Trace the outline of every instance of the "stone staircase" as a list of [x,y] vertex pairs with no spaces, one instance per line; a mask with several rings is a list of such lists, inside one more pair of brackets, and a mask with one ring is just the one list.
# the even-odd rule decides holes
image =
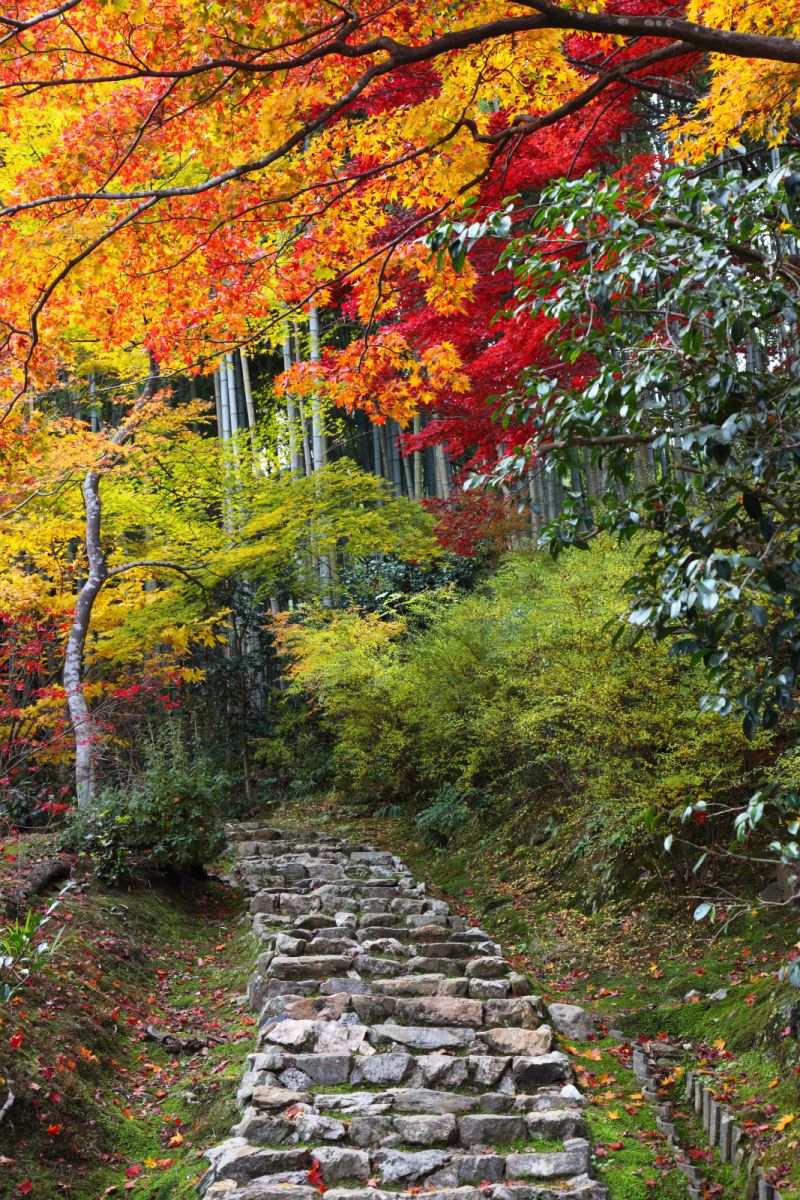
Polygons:
[[553,1027],[575,1039],[591,1034],[591,1020],[583,1010],[563,1005],[545,1006],[482,930],[470,927],[441,900],[431,899],[396,856],[322,834],[286,834],[250,822],[228,827],[238,855],[237,875],[250,896],[253,928],[263,947],[247,989],[250,1006],[259,1014],[257,1044],[237,1095],[243,1114],[230,1139],[205,1153],[211,1164],[198,1188],[205,1196],[230,1200],[316,1200],[322,1189],[330,1200],[390,1200],[421,1194],[437,1200],[606,1200],[607,1188],[590,1178],[590,1151],[583,1114],[584,1099],[573,1083],[569,1059],[555,1047]]

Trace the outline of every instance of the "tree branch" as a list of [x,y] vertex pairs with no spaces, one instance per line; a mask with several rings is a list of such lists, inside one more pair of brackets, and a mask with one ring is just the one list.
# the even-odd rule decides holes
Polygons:
[[195,582],[194,573],[206,569],[206,564],[195,564],[188,566],[183,566],[170,560],[136,560],[108,570],[106,576],[107,580],[131,570],[142,568],[153,568],[168,569],[184,575]]

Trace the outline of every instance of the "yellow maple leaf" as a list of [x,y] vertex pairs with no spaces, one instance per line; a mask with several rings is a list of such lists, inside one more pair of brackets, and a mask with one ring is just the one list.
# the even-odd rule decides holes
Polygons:
[[796,1119],[796,1114],[791,1113],[785,1115],[778,1120],[775,1125],[776,1131],[781,1132]]

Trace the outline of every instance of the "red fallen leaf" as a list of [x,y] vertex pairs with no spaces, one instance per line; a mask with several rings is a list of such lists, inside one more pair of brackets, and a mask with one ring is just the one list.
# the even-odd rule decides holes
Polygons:
[[608,1145],[609,1150],[614,1151],[618,1151],[623,1149],[623,1143],[618,1141],[619,1142],[613,1142]]
[[23,1195],[28,1195],[32,1190],[33,1186],[30,1180],[26,1179],[18,1185],[17,1190]]
[[24,1040],[23,1036],[21,1032],[17,1032],[10,1037],[8,1043],[11,1049],[16,1050],[20,1048]]
[[61,1124],[52,1124],[47,1127],[47,1132],[49,1135],[54,1137],[59,1135],[62,1131],[63,1127]]
[[131,1165],[126,1169],[125,1173],[126,1177],[130,1178],[134,1178],[141,1174],[144,1168],[140,1165]]
[[314,1159],[311,1168],[306,1175],[309,1183],[322,1193],[326,1190],[325,1182],[320,1168],[320,1164],[318,1160]]

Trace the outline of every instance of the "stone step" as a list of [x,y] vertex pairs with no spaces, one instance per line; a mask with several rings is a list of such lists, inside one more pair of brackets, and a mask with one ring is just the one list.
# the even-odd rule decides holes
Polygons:
[[395,1200],[422,1192],[428,1200],[607,1200],[606,1188],[590,1179],[582,1096],[573,1085],[569,1059],[554,1047],[551,1021],[564,1036],[590,1036],[591,1022],[584,1010],[554,1005],[551,1014],[484,931],[470,927],[442,901],[429,897],[395,855],[315,834],[277,838],[267,825],[232,822],[231,837],[240,853],[236,870],[249,894],[253,929],[263,946],[248,984],[248,999],[258,1016],[256,1040],[236,1097],[243,1114],[230,1139],[207,1153],[211,1164],[199,1192],[232,1200],[316,1200],[322,1183],[333,1200]]
[[[538,1142],[557,1143],[586,1135],[583,1114],[575,1109],[557,1109],[529,1112],[513,1111],[500,1114],[469,1110],[469,1102],[479,1111],[489,1097],[462,1097],[461,1102],[451,1099],[449,1111],[439,1111],[439,1102],[429,1105],[437,1111],[425,1111],[424,1105],[408,1105],[414,1111],[397,1113],[394,1104],[378,1092],[371,1107],[363,1104],[364,1093],[354,1093],[360,1100],[355,1106],[340,1104],[332,1110],[323,1102],[318,1108],[309,1103],[312,1098],[309,1093],[292,1093],[296,1098],[280,1112],[263,1100],[268,1090],[277,1094],[282,1089],[259,1088],[234,1133],[247,1139],[249,1143],[277,1148],[322,1141],[345,1145],[395,1147],[407,1144],[418,1146],[455,1145],[468,1149],[514,1146],[515,1151],[536,1151]],[[497,1097],[503,1100],[511,1104],[510,1097]]]
[[[428,1188],[425,1193],[425,1200],[606,1200],[607,1192],[603,1186],[585,1176],[576,1176],[571,1180],[555,1187],[529,1184],[510,1187],[503,1184],[488,1184],[480,1188],[464,1185],[453,1188]],[[251,1181],[240,1189],[226,1181],[211,1185],[205,1194],[213,1200],[289,1200],[319,1200],[319,1190],[311,1185],[276,1183],[273,1177],[267,1176]],[[329,1200],[409,1200],[418,1194],[418,1190],[395,1189],[390,1191],[372,1187],[356,1186],[329,1188],[325,1194]]]
[[[244,1137],[235,1136],[208,1153],[217,1179],[243,1183],[258,1177],[272,1176],[275,1182],[303,1184],[313,1166],[328,1188],[344,1182],[363,1182],[373,1177],[385,1185],[426,1185],[456,1187],[464,1183],[545,1181],[564,1180],[585,1174],[589,1167],[589,1143],[583,1138],[566,1138],[562,1148],[554,1150],[522,1150],[507,1154],[482,1154],[444,1148],[398,1149],[387,1147],[362,1149],[328,1143],[298,1147],[265,1148],[247,1141]],[[425,1118],[408,1118],[405,1126],[413,1135]]]

